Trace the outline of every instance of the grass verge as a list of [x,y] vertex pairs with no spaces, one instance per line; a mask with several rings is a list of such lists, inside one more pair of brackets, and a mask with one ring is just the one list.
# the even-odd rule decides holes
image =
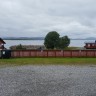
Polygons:
[[10,59],[0,59],[0,66],[15,66],[30,65],[88,65],[89,64],[96,65],[96,58],[12,58]]

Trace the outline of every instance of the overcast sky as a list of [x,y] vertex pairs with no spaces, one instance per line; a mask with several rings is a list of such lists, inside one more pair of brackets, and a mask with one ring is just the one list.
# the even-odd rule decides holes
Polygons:
[[81,38],[92,37],[96,37],[96,0],[0,0],[0,37],[10,37],[8,36],[17,37],[21,37],[19,36],[26,37],[31,37],[44,36],[50,31],[56,31],[62,36],[67,35],[71,38]]

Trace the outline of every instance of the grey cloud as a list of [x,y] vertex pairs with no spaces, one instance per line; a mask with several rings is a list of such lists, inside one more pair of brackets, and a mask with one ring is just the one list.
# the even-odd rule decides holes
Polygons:
[[95,7],[96,1],[94,0],[0,0],[0,35],[3,36],[45,36],[48,32],[53,30],[57,31],[62,35],[67,35],[71,37],[76,38],[77,36],[82,37],[96,36],[96,31],[95,33],[96,27],[96,5]]

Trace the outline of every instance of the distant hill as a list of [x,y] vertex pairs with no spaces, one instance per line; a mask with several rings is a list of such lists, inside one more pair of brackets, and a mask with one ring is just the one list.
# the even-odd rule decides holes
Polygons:
[[[2,39],[7,40],[44,40],[44,37],[2,37]],[[76,39],[73,38],[69,38],[72,40],[96,40],[96,37],[90,37],[86,38],[74,38]]]
[[90,37],[86,38],[80,38],[70,39],[73,40],[96,40],[96,37]]
[[44,37],[3,37],[4,40],[44,40]]
[[91,40],[96,40],[96,37],[87,37],[89,38],[85,38]]

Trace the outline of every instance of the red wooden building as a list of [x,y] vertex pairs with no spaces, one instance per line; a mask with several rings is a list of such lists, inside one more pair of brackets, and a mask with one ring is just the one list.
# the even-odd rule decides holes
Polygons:
[[84,47],[87,49],[96,49],[96,41],[94,42],[86,42]]
[[0,50],[3,49],[5,49],[4,44],[6,44],[2,38],[0,38]]

